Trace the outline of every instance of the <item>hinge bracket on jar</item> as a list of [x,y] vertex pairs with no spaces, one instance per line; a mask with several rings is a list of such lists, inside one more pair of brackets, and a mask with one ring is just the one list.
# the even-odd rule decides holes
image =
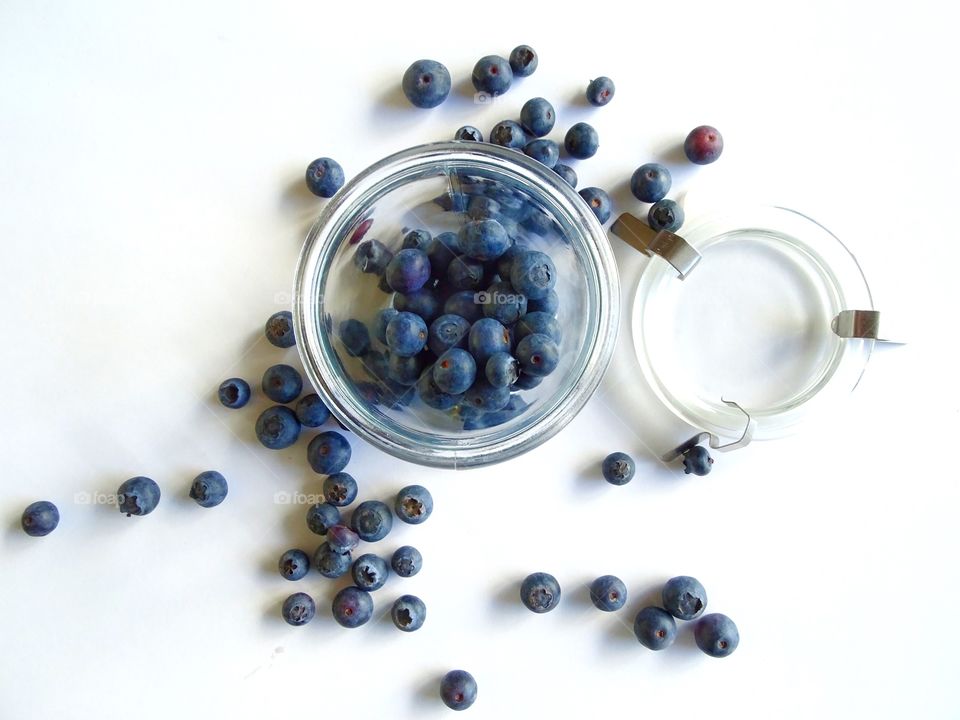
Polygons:
[[666,230],[657,231],[652,229],[645,223],[629,213],[622,213],[610,228],[612,232],[634,248],[648,256],[655,254],[661,257],[676,269],[681,280],[685,279],[699,262],[702,256],[682,237]]
[[726,452],[741,448],[751,443],[756,427],[756,421],[738,403],[721,398],[722,402],[741,411],[746,418],[746,425],[740,438],[732,442],[723,443],[720,437],[707,431],[701,431],[686,441],[662,456],[663,462],[671,462],[679,458],[692,448],[703,443],[707,442],[711,448],[722,452]]
[[880,342],[895,344],[903,344],[903,342],[880,337],[880,312],[875,310],[843,310],[832,319],[831,326],[833,332],[840,337],[846,339],[874,339]]

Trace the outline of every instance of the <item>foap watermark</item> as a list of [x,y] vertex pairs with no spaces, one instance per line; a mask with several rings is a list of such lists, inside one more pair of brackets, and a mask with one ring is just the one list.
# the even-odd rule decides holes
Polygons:
[[491,94],[483,91],[479,91],[474,94],[474,103],[478,105],[493,105],[497,100],[497,96]]
[[525,296],[522,294],[506,293],[497,291],[492,292],[488,291],[481,291],[474,294],[474,303],[480,305],[507,305],[520,304],[525,301]]
[[117,506],[119,503],[119,496],[115,493],[81,491],[74,494],[74,503],[80,505],[100,505]]
[[274,504],[283,505],[301,505],[305,504],[312,505],[326,502],[326,498],[321,494],[297,492],[285,491],[278,491],[274,493],[273,500]]

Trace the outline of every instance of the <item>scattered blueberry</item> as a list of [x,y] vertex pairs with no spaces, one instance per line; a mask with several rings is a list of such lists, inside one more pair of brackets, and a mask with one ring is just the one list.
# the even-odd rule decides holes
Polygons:
[[389,573],[389,567],[385,560],[372,553],[366,553],[355,560],[351,568],[351,575],[356,586],[361,589],[371,592],[381,588],[385,583]]
[[526,144],[527,140],[526,134],[522,127],[516,122],[511,120],[504,120],[497,123],[490,132],[490,142],[505,147],[517,149],[521,149]]
[[559,348],[552,338],[546,335],[535,333],[525,337],[517,343],[515,355],[524,374],[546,376],[553,372],[559,363]]
[[689,449],[683,453],[683,458],[684,472],[688,474],[692,473],[699,476],[705,476],[711,471],[714,461],[705,447],[698,445]]
[[330,417],[330,412],[326,406],[317,394],[311,393],[301,398],[297,403],[295,407],[295,413],[302,426],[307,427],[318,427],[324,424]]
[[564,181],[568,183],[571,187],[576,188],[578,181],[575,171],[570,166],[558,162],[553,167],[554,171],[563,178]]
[[365,324],[355,319],[348,319],[340,323],[339,328],[339,336],[344,345],[347,352],[350,356],[357,357],[362,355],[370,349],[370,339],[369,332]]
[[371,596],[368,592],[357,587],[347,587],[338,592],[332,601],[333,618],[342,626],[348,628],[356,628],[368,622],[372,618],[374,604]]
[[58,508],[50,501],[36,501],[27,506],[21,515],[21,526],[24,532],[31,536],[38,537],[48,535],[58,526],[60,518]]
[[[468,339],[468,347],[478,367],[483,367],[490,356],[498,352],[509,352],[511,344],[510,334],[506,327],[493,318],[482,318],[474,323],[470,329]],[[531,255],[535,253],[527,253],[524,255]]]
[[288,580],[295,581],[304,577],[308,572],[310,565],[310,559],[306,552],[299,549],[290,549],[282,554],[279,561],[279,570],[281,575]]
[[615,91],[615,86],[613,82],[609,77],[601,76],[590,81],[586,90],[586,98],[589,103],[594,106],[603,106],[609,103],[613,98]]
[[739,645],[739,633],[736,625],[726,614],[714,613],[703,616],[696,624],[694,630],[694,637],[697,645],[703,652],[712,657],[722,658],[732,654]]
[[324,198],[331,198],[344,184],[344,172],[340,165],[332,158],[321,157],[310,163],[306,170],[305,178],[308,189],[315,195]]
[[315,436],[309,443],[307,453],[308,461],[314,471],[319,474],[330,475],[341,472],[349,462],[351,455],[351,448],[349,443],[343,435],[335,431],[325,431]]
[[[465,345],[470,326],[469,321],[457,314],[444,314],[432,322],[428,331],[428,344],[430,351],[439,357],[445,352],[451,348]],[[467,291],[461,291],[449,297],[444,307],[445,313],[452,309],[462,309],[453,303],[461,301],[454,299],[459,296],[465,304],[468,296],[470,307],[475,306],[474,293]]]
[[483,142],[483,136],[481,131],[475,127],[466,125],[457,130],[454,136],[455,140],[478,142]]
[[536,572],[527,576],[521,585],[520,596],[523,603],[527,608],[536,613],[545,613],[551,611],[559,604],[561,593],[560,585],[553,575],[543,572]]
[[385,537],[391,530],[393,517],[390,508],[383,502],[374,500],[361,502],[354,511],[351,517],[351,527],[365,543],[378,541]]
[[593,603],[598,609],[609,612],[618,610],[625,605],[627,598],[627,589],[622,580],[612,575],[605,575],[597,578],[590,584],[590,596]]
[[401,293],[409,293],[419,289],[425,285],[430,276],[431,269],[430,262],[425,252],[414,248],[407,248],[399,251],[388,264],[385,272],[385,276],[390,287],[395,291]]
[[373,333],[379,342],[386,346],[386,329],[391,319],[397,315],[399,311],[392,307],[379,310],[375,317],[373,325]]
[[701,615],[707,603],[707,596],[704,588],[700,582],[693,577],[685,576],[678,576],[667,581],[662,590],[662,600],[664,609],[677,618],[683,620],[691,620]]
[[295,626],[302,626],[309,622],[315,615],[316,608],[314,600],[307,594],[302,592],[291,594],[291,595],[285,599],[282,605],[282,617],[289,624]]
[[611,213],[611,202],[607,193],[602,189],[595,187],[588,187],[579,191],[580,195],[588,205],[595,215],[600,223],[603,224],[609,220]]
[[285,448],[294,444],[299,436],[301,428],[300,423],[294,412],[285,406],[277,405],[265,409],[257,419],[255,429],[258,440],[267,448],[276,450]]
[[668,169],[660,163],[648,163],[638,167],[631,177],[630,186],[633,195],[642,202],[655,203],[663,199],[671,189],[672,178]]
[[703,125],[695,128],[689,133],[684,143],[684,151],[688,159],[693,163],[700,165],[710,164],[718,159],[723,149],[723,137],[714,127]]
[[393,604],[391,611],[391,617],[395,626],[405,632],[412,632],[417,630],[423,625],[426,615],[426,607],[421,599],[412,595],[401,595]]
[[538,63],[538,57],[535,51],[528,45],[520,45],[512,50],[509,57],[509,61],[513,74],[518,77],[525,77],[531,75],[537,69]]
[[388,323],[386,333],[387,344],[393,354],[410,357],[417,354],[425,347],[428,335],[428,330],[425,322],[420,316],[409,312],[400,312]]
[[399,519],[409,524],[420,524],[429,518],[433,509],[433,499],[430,493],[425,487],[418,485],[409,485],[402,488],[397,494],[394,506],[395,513]]
[[514,260],[511,266],[510,281],[516,291],[525,295],[528,300],[542,298],[555,286],[557,277],[556,267],[549,256],[539,251],[529,251],[520,254]]
[[306,520],[307,525],[311,532],[321,535],[326,535],[329,529],[341,522],[341,516],[339,510],[330,502],[313,504],[307,511]]
[[610,454],[603,460],[602,467],[602,473],[605,480],[609,483],[615,485],[623,485],[631,481],[635,473],[635,463],[632,457],[625,453],[621,452],[615,452]]
[[670,646],[676,638],[677,628],[674,618],[665,610],[659,607],[649,606],[640,610],[635,617],[634,626],[634,633],[640,643],[651,650],[658,651]]
[[325,499],[331,506],[340,507],[344,507],[349,505],[356,499],[358,492],[358,486],[356,480],[349,474],[345,472],[339,472],[328,476],[323,480],[322,491]]
[[251,394],[250,386],[247,382],[239,378],[230,378],[222,382],[218,389],[218,397],[221,404],[228,408],[235,409],[244,407],[249,401]]
[[541,311],[529,311],[516,324],[513,329],[514,340],[518,342],[529,335],[534,334],[541,334],[546,335],[559,345],[562,340],[562,331],[560,323],[551,314]]
[[477,683],[469,672],[462,670],[451,670],[442,677],[440,687],[440,696],[446,706],[451,709],[458,711],[465,710],[474,704],[477,696]]
[[682,209],[675,201],[668,199],[662,199],[652,205],[648,212],[648,225],[653,229],[658,231],[663,230],[675,232],[682,226],[684,219],[684,213]]
[[161,495],[160,488],[154,480],[141,476],[137,476],[124,481],[117,490],[117,501],[120,512],[125,513],[128,517],[134,515],[147,515],[155,509],[159,502]]
[[222,474],[216,471],[205,471],[195,476],[188,495],[198,503],[201,507],[208,508],[214,507],[222,503],[226,496],[228,491],[227,481]]
[[467,257],[484,262],[495,260],[500,257],[511,244],[511,240],[503,226],[495,219],[484,219],[465,223],[461,228],[458,234],[459,245],[462,251]]
[[556,116],[553,106],[545,99],[541,97],[535,97],[525,102],[520,111],[521,125],[525,131],[539,138],[546,136],[554,128]]
[[586,159],[591,157],[596,154],[599,146],[599,139],[596,131],[591,125],[581,122],[572,126],[566,133],[564,143],[567,152],[573,157],[579,159]]
[[357,533],[342,524],[338,524],[329,528],[326,534],[327,542],[331,549],[335,552],[342,554],[352,552],[359,544],[360,539]]
[[422,567],[422,555],[417,549],[411,546],[402,546],[393,553],[391,560],[391,566],[393,570],[398,576],[407,578],[416,575]]
[[554,141],[546,139],[537,139],[526,144],[523,149],[523,152],[530,157],[540,162],[549,168],[554,168],[559,159],[559,147]]
[[388,265],[393,258],[393,254],[380,240],[370,239],[360,243],[354,253],[353,262],[356,267],[365,273],[380,275],[385,271]]
[[505,352],[498,352],[488,358],[484,368],[484,374],[489,384],[495,388],[508,387],[514,384],[520,376],[520,369],[518,361],[511,355]]
[[510,64],[506,59],[495,55],[489,55],[480,59],[474,67],[472,74],[472,82],[475,90],[493,96],[497,96],[507,91],[511,85],[513,74]]
[[278,403],[287,403],[292,401],[300,395],[303,386],[300,374],[295,368],[285,364],[278,364],[270,367],[264,372],[261,386],[264,393],[268,398]]
[[413,62],[405,72],[401,83],[402,91],[411,104],[417,107],[426,109],[435,107],[442,103],[448,96],[451,88],[451,77],[446,67],[439,62],[424,59]]
[[270,316],[266,322],[265,327],[265,335],[269,342],[277,347],[284,348],[292,347],[295,343],[292,315],[291,311],[280,311]]
[[341,553],[332,548],[328,542],[324,542],[317,549],[314,554],[313,559],[314,564],[320,574],[327,578],[335,579],[343,576],[349,570],[351,563],[351,556],[349,552]]

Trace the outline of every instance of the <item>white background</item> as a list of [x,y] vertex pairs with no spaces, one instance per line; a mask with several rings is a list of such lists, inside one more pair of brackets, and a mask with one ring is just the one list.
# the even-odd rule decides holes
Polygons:
[[[948,222],[958,183],[955,38],[931,3],[802,3],[789,10],[772,4],[664,3],[603,8],[596,4],[425,4],[387,9],[363,3],[67,3],[7,0],[0,8],[0,371],[3,382],[0,563],[0,718],[334,717],[441,717],[448,713],[436,697],[439,675],[458,666],[479,679],[475,718],[606,716],[955,717],[960,634],[956,456],[958,399],[954,343],[958,253],[955,223]],[[240,374],[256,386],[266,365],[297,358],[262,341],[262,322],[285,302],[300,242],[324,203],[303,191],[303,168],[320,154],[338,158],[350,176],[395,149],[447,137],[466,121],[488,130],[535,94],[555,101],[561,129],[586,118],[599,129],[601,151],[576,167],[582,184],[609,188],[618,210],[642,211],[623,185],[636,165],[661,157],[671,161],[678,191],[709,186],[802,209],[828,225],[855,250],[873,287],[877,307],[903,317],[911,345],[876,354],[851,401],[798,435],[720,457],[707,478],[686,477],[654,458],[690,429],[615,415],[605,399],[629,381],[613,375],[570,427],[535,451],[506,465],[462,473],[424,470],[355,443],[351,466],[366,498],[388,498],[405,483],[422,482],[436,497],[436,513],[424,526],[398,527],[375,550],[415,543],[426,558],[422,574],[376,592],[378,620],[352,632],[331,620],[328,600],[340,585],[312,575],[293,585],[275,572],[282,550],[319,544],[303,525],[304,508],[273,503],[276,491],[319,492],[320,482],[305,464],[305,441],[282,453],[260,448],[251,432],[262,398],[241,411],[225,411],[213,398],[221,379]],[[698,653],[686,626],[671,650],[654,655],[632,639],[632,616],[674,574],[694,574],[708,587],[709,609],[733,616],[743,637],[738,652],[721,662]],[[476,58],[525,42],[540,51],[540,69],[491,106],[473,104],[467,77]],[[451,99],[435,112],[407,107],[397,89],[404,67],[421,56],[442,60],[455,78]],[[108,493],[137,473],[155,477],[165,494],[152,516],[127,519],[110,506],[75,503],[76,493]],[[561,607],[545,617],[524,611],[515,597],[520,577],[540,569],[554,572],[565,588]],[[697,169],[675,160],[685,131],[703,122],[718,126],[727,141],[722,159]],[[630,588],[629,608],[610,616],[588,606],[583,583],[604,572],[619,574]],[[430,612],[421,632],[401,635],[381,614],[402,591],[422,596]],[[230,497],[217,509],[202,510],[185,496],[192,476],[214,467],[230,480]],[[18,529],[21,508],[41,497],[58,503],[63,522],[48,538],[28,538]],[[318,617],[305,628],[286,627],[278,615],[283,596],[302,589],[318,597]],[[638,457],[637,478],[620,489],[598,479],[599,459],[616,448]],[[617,95],[607,108],[590,109],[574,98],[599,73],[615,78]],[[614,238],[626,295],[635,286],[639,259]]]

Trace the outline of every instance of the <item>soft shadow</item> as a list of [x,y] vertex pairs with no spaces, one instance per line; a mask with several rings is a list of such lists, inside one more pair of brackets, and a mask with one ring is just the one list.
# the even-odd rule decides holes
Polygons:
[[323,203],[322,199],[312,194],[306,186],[303,175],[300,175],[291,179],[285,186],[281,195],[281,205],[284,212],[296,213],[298,217],[316,217],[319,213]]
[[601,468],[603,457],[599,456],[589,463],[581,466],[574,476],[575,488],[579,495],[587,492],[595,494],[599,494],[604,491],[610,485],[602,478]]

